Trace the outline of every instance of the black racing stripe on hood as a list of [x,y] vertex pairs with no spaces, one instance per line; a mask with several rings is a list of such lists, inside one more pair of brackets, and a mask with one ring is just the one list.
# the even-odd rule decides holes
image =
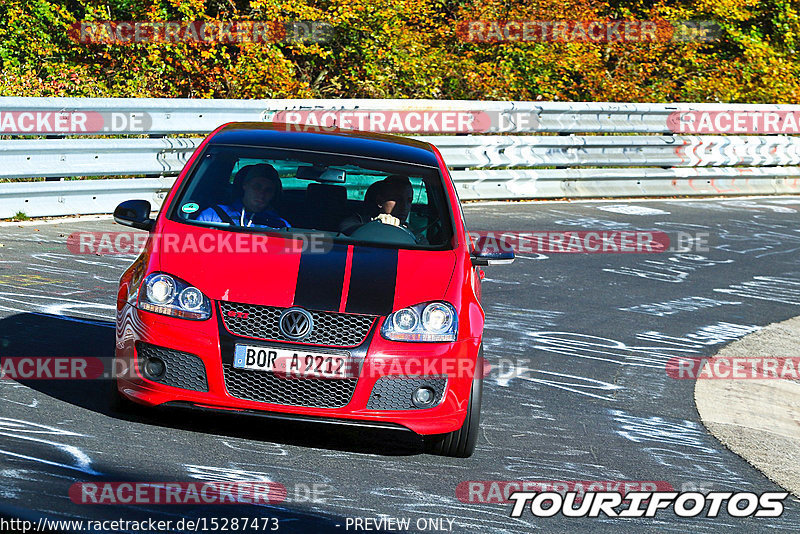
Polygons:
[[398,254],[398,249],[355,246],[352,257],[350,282],[345,311],[349,313],[356,313],[378,315],[386,315],[391,313],[394,301],[397,274]]
[[294,298],[294,305],[310,309],[335,312],[339,310],[343,290],[347,253],[347,246],[336,244],[331,250],[323,253],[315,252],[303,252],[300,261]]

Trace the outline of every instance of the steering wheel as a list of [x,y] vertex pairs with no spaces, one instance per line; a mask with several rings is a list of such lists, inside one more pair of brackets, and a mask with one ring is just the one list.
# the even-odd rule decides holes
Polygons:
[[408,228],[386,224],[378,220],[365,224],[353,232],[350,237],[357,240],[374,241],[384,243],[417,245],[417,238]]

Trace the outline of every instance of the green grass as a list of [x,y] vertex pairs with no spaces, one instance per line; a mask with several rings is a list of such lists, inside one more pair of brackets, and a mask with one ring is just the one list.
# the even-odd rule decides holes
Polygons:
[[30,220],[30,216],[29,218],[24,212],[20,211],[18,211],[14,216],[9,219],[12,221],[25,221]]

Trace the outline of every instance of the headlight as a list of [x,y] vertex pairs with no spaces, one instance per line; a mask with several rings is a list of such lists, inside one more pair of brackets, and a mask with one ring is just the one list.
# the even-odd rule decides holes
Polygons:
[[444,302],[432,302],[417,305],[402,309],[390,314],[384,322],[381,332],[386,339],[397,341],[424,342],[446,342],[455,341],[457,337],[457,317],[455,309],[451,304]]
[[392,315],[392,325],[394,329],[399,332],[407,333],[415,331],[419,323],[419,316],[417,312],[410,308],[405,308],[407,309],[400,310]]
[[146,277],[142,283],[142,290],[138,291],[140,296],[138,306],[141,309],[152,312],[182,318],[200,320],[208,319],[211,314],[211,306],[210,301],[200,290],[177,278],[163,273],[153,273]]
[[149,302],[162,305],[171,303],[174,298],[176,285],[174,281],[170,276],[162,274],[158,274],[149,277],[145,283],[147,298]]

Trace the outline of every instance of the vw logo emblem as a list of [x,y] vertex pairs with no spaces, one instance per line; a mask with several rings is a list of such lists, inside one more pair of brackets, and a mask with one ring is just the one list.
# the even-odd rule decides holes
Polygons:
[[312,315],[306,310],[299,308],[291,308],[284,311],[281,315],[279,321],[279,328],[282,334],[288,338],[297,340],[306,337],[313,330],[313,322]]

